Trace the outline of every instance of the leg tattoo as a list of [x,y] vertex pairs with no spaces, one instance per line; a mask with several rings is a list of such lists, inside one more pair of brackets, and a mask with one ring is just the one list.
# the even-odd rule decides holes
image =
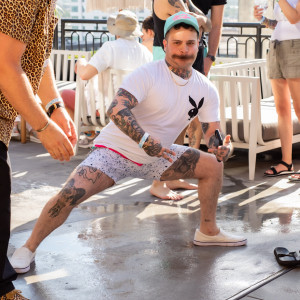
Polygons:
[[198,161],[200,157],[200,151],[195,149],[189,148],[188,149],[188,150],[183,153],[178,160],[175,161],[162,175],[161,180],[183,179],[184,178],[193,178],[195,174],[195,169]]
[[66,203],[70,203],[71,206],[76,206],[78,202],[86,193],[85,189],[81,188],[77,188],[74,186],[75,180],[71,179],[62,190],[58,195],[59,199],[53,207],[48,212],[52,218],[57,217],[60,213],[62,209],[66,206]]

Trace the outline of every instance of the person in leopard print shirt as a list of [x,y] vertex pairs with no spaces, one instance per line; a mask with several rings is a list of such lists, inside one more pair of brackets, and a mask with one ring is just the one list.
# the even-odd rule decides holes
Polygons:
[[[1,176],[0,191],[0,300],[13,299],[26,299],[19,291],[14,289],[12,281],[16,279],[17,275],[7,259],[7,251],[10,234],[10,201],[11,187],[10,168],[8,164],[8,148],[15,117],[19,113],[38,133],[38,137],[46,149],[54,159],[63,160],[69,160],[74,153],[73,148],[76,142],[75,126],[60,101],[59,94],[56,88],[51,63],[48,63],[52,45],[54,30],[57,20],[55,16],[55,0],[36,1],[32,0],[12,1],[0,0],[0,125],[0,172]],[[37,92],[42,102],[41,105],[37,102],[35,96]]]

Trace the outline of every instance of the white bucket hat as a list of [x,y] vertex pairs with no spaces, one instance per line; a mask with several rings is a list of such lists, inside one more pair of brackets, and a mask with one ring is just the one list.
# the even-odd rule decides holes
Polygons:
[[137,17],[134,13],[128,10],[123,10],[119,12],[117,16],[113,15],[109,16],[108,20],[107,21],[107,27],[110,33],[124,38],[138,37],[142,36],[142,34]]

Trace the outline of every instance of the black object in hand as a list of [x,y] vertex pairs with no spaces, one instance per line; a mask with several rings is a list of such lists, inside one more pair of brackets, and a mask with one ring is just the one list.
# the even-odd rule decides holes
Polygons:
[[215,136],[218,140],[219,141],[219,145],[223,145],[223,141],[219,130],[217,128],[215,131]]

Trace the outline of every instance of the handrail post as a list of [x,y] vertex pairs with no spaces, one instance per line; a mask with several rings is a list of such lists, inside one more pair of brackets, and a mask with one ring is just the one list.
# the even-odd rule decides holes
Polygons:
[[65,50],[65,22],[62,18],[61,20],[61,49],[64,50]]
[[262,27],[259,23],[256,28],[256,35],[255,52],[255,58],[257,59],[261,59],[262,57]]

